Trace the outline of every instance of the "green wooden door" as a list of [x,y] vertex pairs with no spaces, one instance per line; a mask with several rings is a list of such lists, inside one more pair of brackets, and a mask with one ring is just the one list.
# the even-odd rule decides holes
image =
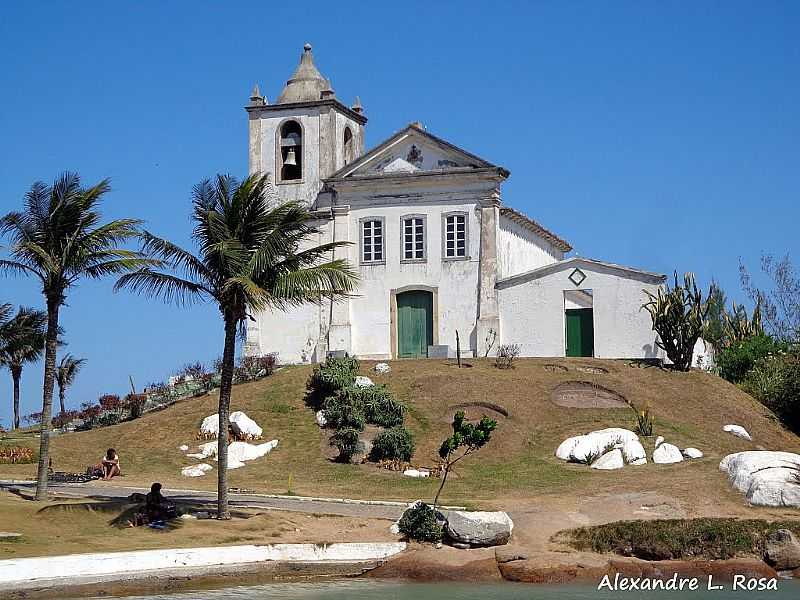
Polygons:
[[582,309],[570,309],[566,310],[566,334],[567,342],[566,355],[569,357],[593,357],[593,343],[594,339],[593,330],[593,309],[589,308]]
[[421,357],[427,356],[427,347],[433,343],[433,324],[432,293],[424,291],[410,291],[398,294],[396,298],[398,319],[397,326],[398,354],[400,358]]

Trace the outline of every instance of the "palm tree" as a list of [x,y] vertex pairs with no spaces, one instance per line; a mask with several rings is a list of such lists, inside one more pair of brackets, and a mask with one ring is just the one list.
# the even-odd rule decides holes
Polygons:
[[45,344],[45,325],[48,318],[44,312],[30,308],[20,307],[16,315],[0,327],[0,365],[8,368],[11,373],[13,382],[13,429],[19,428],[20,420],[19,412],[20,390],[20,381],[24,364],[40,360]]
[[142,251],[162,259],[171,266],[171,272],[159,272],[146,268],[122,276],[116,286],[163,299],[180,305],[200,301],[214,301],[220,310],[225,331],[219,399],[218,471],[218,519],[229,519],[227,492],[227,462],[229,411],[237,336],[251,312],[268,308],[280,310],[310,302],[320,302],[325,298],[341,298],[353,290],[358,277],[345,260],[327,257],[344,242],[332,242],[300,250],[304,242],[319,231],[311,222],[312,217],[304,206],[295,202],[272,206],[267,196],[269,176],[253,175],[240,182],[228,175],[218,175],[214,181],[206,180],[193,188],[193,237],[199,251],[196,256],[170,242],[145,232],[142,236]]
[[69,353],[62,357],[57,368],[55,378],[59,391],[60,412],[65,412],[65,398],[67,389],[74,383],[75,378],[87,360],[84,358],[76,358]]
[[82,187],[78,174],[66,172],[51,185],[35,182],[25,196],[24,210],[9,213],[0,219],[0,235],[8,235],[11,239],[9,250],[11,259],[0,260],[0,270],[10,273],[36,276],[40,280],[47,310],[47,318],[41,431],[36,500],[46,500],[50,432],[60,308],[65,303],[68,290],[82,278],[98,279],[108,275],[116,275],[159,262],[144,257],[140,252],[118,248],[120,244],[138,235],[139,220],[122,219],[100,224],[99,202],[110,189],[108,180],[103,180],[91,187]]

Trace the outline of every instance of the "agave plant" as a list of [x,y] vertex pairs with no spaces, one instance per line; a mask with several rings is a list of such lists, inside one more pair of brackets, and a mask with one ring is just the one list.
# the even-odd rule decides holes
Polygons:
[[760,301],[757,302],[750,319],[748,319],[746,307],[737,305],[735,301],[732,304],[732,312],[724,314],[723,331],[723,337],[725,344],[729,346],[742,341],[751,337],[764,334],[764,329],[762,324],[761,309]]
[[683,284],[679,284],[677,272],[674,272],[674,284],[673,288],[659,289],[655,295],[647,290],[643,290],[650,300],[641,307],[647,310],[651,317],[654,330],[658,335],[657,345],[665,351],[669,359],[677,370],[688,371],[691,367],[694,348],[703,331],[709,309],[709,301],[703,299],[703,294],[697,287],[694,275],[690,273],[685,273]]

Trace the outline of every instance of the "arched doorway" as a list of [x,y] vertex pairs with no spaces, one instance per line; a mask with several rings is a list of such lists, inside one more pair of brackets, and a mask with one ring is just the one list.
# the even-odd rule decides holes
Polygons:
[[434,344],[434,296],[432,292],[423,290],[410,290],[396,294],[397,326],[397,358],[418,358],[427,356],[428,346]]

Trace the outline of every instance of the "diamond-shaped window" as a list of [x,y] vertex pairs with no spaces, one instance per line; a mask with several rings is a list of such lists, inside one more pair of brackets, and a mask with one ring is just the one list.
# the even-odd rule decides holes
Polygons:
[[586,276],[579,268],[575,268],[568,277],[572,283],[576,286],[580,286],[586,278]]

